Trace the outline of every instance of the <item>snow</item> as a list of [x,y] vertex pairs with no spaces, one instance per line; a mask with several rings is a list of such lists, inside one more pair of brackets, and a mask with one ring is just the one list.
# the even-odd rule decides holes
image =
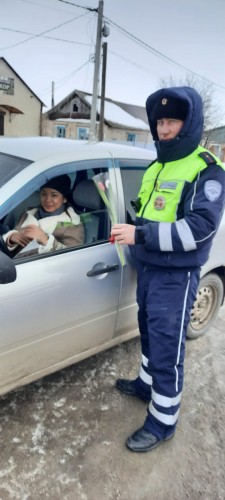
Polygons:
[[[134,117],[122,109],[116,104],[105,101],[104,110],[104,118],[108,121],[132,128],[136,129],[149,130],[149,126],[142,120]],[[91,105],[92,101],[92,96],[85,96],[85,100]],[[100,114],[100,99],[98,99],[97,104],[97,110]]]

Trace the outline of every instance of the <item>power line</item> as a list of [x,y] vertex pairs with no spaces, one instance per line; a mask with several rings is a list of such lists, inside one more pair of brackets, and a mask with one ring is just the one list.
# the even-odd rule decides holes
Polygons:
[[73,18],[68,21],[63,22],[56,26],[38,34],[30,36],[28,39],[18,42],[9,46],[0,48],[0,50],[4,50],[15,47],[22,44],[26,43],[31,40],[37,38],[39,38],[48,33],[55,30],[80,18],[83,17],[89,13],[87,11],[86,13],[79,16]]
[[95,9],[93,8],[86,7],[76,4],[73,3],[66,0],[57,0],[60,1],[62,3],[68,4],[73,6],[77,7],[93,12],[98,12],[98,10],[96,7]]
[[149,69],[148,69],[145,67],[125,57],[120,54],[116,53],[115,51],[109,50],[110,53],[119,58],[140,69],[145,72],[149,74]]
[[[225,87],[209,79],[190,69],[159,51],[125,29],[104,15],[104,19],[111,24],[114,28],[118,29],[121,33],[143,48],[152,53],[156,56],[186,71],[207,82],[212,84],[216,87],[225,91]],[[78,16],[45,31],[38,34],[27,33],[22,31],[1,27],[0,28],[1,29],[24,34],[30,35],[28,39],[16,43],[6,47],[2,47],[0,50],[4,50],[15,47],[21,44],[23,44],[33,39],[41,37],[74,44],[86,45],[90,46],[90,44],[86,44],[81,42],[76,42],[58,38],[45,36],[49,32],[53,31],[86,15],[90,12],[98,12],[98,9],[91,8],[82,6],[71,2],[67,0],[58,0],[59,2],[71,5],[71,6],[81,8],[87,11],[84,15]],[[125,58],[111,51],[111,52],[127,61],[128,62],[139,67],[144,70],[144,68]]]
[[[159,51],[131,33],[127,30],[123,28],[113,21],[105,16],[104,15],[104,19],[110,23],[120,31],[126,36],[134,41],[141,46],[147,50],[151,52],[156,56],[171,63],[184,70],[209,83],[213,84],[214,86],[223,90],[225,90],[225,87],[209,79],[190,69],[166,55]],[[86,7],[81,6],[68,1],[69,0],[58,0],[58,1],[69,4],[70,5],[98,12],[98,9],[90,9]]]
[[[43,35],[37,35],[40,37],[41,37],[52,40],[68,43],[77,44],[87,46],[92,46],[92,44],[70,40],[68,40],[60,38],[47,36]],[[0,26],[0,30],[3,30],[16,33],[28,35],[32,37],[33,39],[36,35],[33,33],[27,32],[19,30],[3,27]]]
[[30,0],[20,0],[20,2],[23,2],[29,5],[33,5],[36,6],[53,11],[53,10],[62,13],[62,12],[63,11],[58,8],[56,8],[52,6],[50,6],[50,4],[45,5],[47,4],[44,5],[36,1]]
[[[56,87],[57,89],[64,85],[70,78],[88,64],[90,63],[90,59],[87,60],[87,61],[71,73],[68,75],[67,75],[62,79],[57,82],[56,83]],[[41,93],[39,94],[42,96],[50,93],[50,91],[49,90]]]
[[87,61],[71,73],[63,78],[62,80],[58,81],[58,83],[56,83],[56,87],[58,88],[62,86],[67,81],[79,71],[88,64],[90,63],[90,59],[87,60]]
[[158,57],[171,63],[194,75],[203,80],[212,84],[216,87],[221,88],[219,89],[225,90],[225,87],[213,81],[208,79],[205,77],[181,64],[169,57],[164,54],[140,39],[120,26],[116,23],[105,16],[104,17],[105,21],[106,20],[115,27],[126,36],[131,39],[139,45],[152,53]]

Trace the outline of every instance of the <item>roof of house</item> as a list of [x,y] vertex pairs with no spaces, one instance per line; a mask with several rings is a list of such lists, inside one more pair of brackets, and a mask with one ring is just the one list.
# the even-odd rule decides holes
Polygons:
[[118,101],[114,101],[108,98],[106,99],[108,102],[112,102],[118,105],[119,106],[127,112],[135,117],[140,119],[144,121],[148,126],[149,124],[147,116],[146,109],[146,108],[141,106],[125,103]]
[[40,101],[43,106],[46,106],[41,100],[32,90],[25,82],[20,76],[14,69],[7,61],[4,57],[0,57],[0,61],[1,63],[1,59],[21,81],[34,96]]
[[[128,127],[133,129],[144,130],[149,131],[149,127],[146,113],[145,109],[139,106],[131,105],[124,103],[118,102],[108,98],[105,98],[104,105],[104,119],[105,123],[112,127],[116,125],[119,127]],[[62,110],[69,101],[78,96],[86,105],[91,113],[92,98],[92,94],[77,90],[74,90],[56,105],[44,114],[59,118],[63,118],[63,115],[60,116],[60,110]],[[97,102],[97,113],[100,114],[100,97],[98,97]],[[71,113],[71,118],[75,118],[76,113]],[[80,115],[79,118],[83,118]]]

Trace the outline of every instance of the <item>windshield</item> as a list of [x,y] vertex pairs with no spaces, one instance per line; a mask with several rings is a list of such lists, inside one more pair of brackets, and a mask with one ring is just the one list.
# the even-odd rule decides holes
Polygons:
[[32,163],[32,161],[18,157],[2,153],[0,153],[0,187],[2,186],[28,165]]

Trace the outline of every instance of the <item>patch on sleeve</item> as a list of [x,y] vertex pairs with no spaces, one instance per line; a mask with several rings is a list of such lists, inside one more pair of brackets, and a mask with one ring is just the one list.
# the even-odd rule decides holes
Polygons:
[[210,181],[206,181],[204,187],[204,191],[206,198],[210,201],[215,201],[219,199],[222,191],[222,186],[218,181],[212,180],[208,180]]

